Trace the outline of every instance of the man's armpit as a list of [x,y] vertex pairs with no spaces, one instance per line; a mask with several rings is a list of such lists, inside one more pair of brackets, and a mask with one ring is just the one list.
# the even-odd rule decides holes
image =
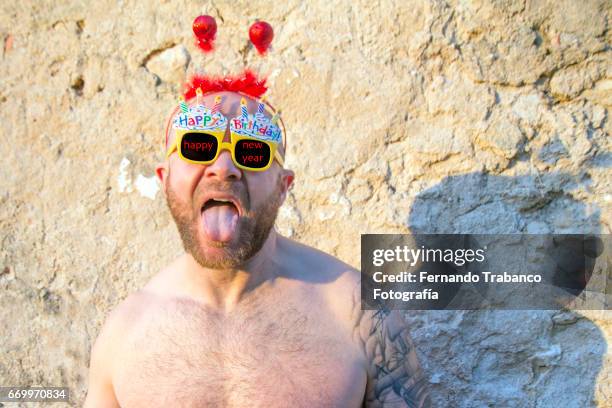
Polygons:
[[431,407],[427,380],[419,364],[414,344],[410,336],[408,326],[400,311],[383,310],[365,311],[362,316],[360,331],[363,337],[366,356],[368,360],[368,382],[365,407]]

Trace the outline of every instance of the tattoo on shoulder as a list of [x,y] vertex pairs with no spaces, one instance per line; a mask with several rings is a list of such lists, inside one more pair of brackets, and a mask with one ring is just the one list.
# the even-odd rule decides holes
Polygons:
[[362,331],[366,353],[369,363],[368,384],[365,403],[365,407],[408,407],[413,408],[432,407],[426,378],[419,364],[415,348],[405,320],[399,311],[390,311],[386,309],[382,309],[363,314],[362,318],[368,316]]

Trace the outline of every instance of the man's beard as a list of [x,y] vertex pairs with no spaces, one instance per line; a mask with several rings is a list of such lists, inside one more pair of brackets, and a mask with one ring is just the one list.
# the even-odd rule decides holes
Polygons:
[[[180,200],[173,189],[167,183],[167,203],[180,235],[185,251],[190,254],[202,267],[213,269],[230,269],[242,265],[262,248],[275,222],[281,202],[282,179],[279,174],[275,189],[261,206],[256,209],[250,208],[248,194],[245,189],[237,191],[238,183],[221,183],[205,187],[218,192],[228,192],[240,198],[244,213],[239,219],[235,230],[238,235],[236,242],[215,242],[207,241],[208,245],[215,248],[215,254],[206,253],[199,231],[201,227],[201,219],[195,216],[193,206]],[[239,194],[242,190],[244,194]]]

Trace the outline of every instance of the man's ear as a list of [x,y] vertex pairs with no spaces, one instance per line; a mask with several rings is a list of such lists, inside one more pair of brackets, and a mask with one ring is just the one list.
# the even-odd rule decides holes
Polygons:
[[282,175],[281,173],[282,183],[282,202],[284,202],[287,194],[288,190],[292,187],[295,176],[294,172],[291,170],[286,169],[282,169]]
[[169,162],[165,161],[157,164],[155,168],[155,173],[157,177],[160,182],[164,195],[166,195],[166,178],[168,175],[168,163]]

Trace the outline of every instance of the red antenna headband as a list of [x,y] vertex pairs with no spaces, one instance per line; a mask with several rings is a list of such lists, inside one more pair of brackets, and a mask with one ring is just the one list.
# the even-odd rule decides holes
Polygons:
[[[251,70],[245,69],[243,73],[238,75],[215,76],[198,74],[191,76],[185,87],[184,98],[188,100],[196,96],[196,92],[198,88],[204,93],[224,91],[239,92],[255,98],[260,98],[267,91],[266,78],[260,78]],[[215,18],[209,15],[200,15],[194,20],[192,29],[196,38],[196,45],[205,53],[213,52],[217,28]],[[264,56],[269,49],[274,36],[272,26],[264,21],[257,21],[249,27],[249,37],[251,42],[256,49],[260,56]]]
[[[239,93],[245,96],[260,100],[260,104],[266,104],[274,113],[273,122],[279,121],[282,128],[282,138],[283,146],[286,146],[286,139],[284,123],[280,117],[280,111],[276,111],[270,103],[262,98],[268,89],[266,84],[267,78],[246,67],[243,72],[235,75],[224,75],[192,74],[184,86],[184,91],[179,107],[174,109],[166,126],[165,139],[167,145],[172,118],[180,108],[183,112],[189,109],[185,102],[204,94],[225,91]],[[194,19],[192,27],[196,40],[196,46],[207,55],[215,49],[214,44],[217,32],[217,24],[215,18],[209,15],[200,15]],[[250,41],[261,57],[266,56],[270,48],[274,35],[273,27],[265,21],[257,21],[250,26],[248,34]]]

